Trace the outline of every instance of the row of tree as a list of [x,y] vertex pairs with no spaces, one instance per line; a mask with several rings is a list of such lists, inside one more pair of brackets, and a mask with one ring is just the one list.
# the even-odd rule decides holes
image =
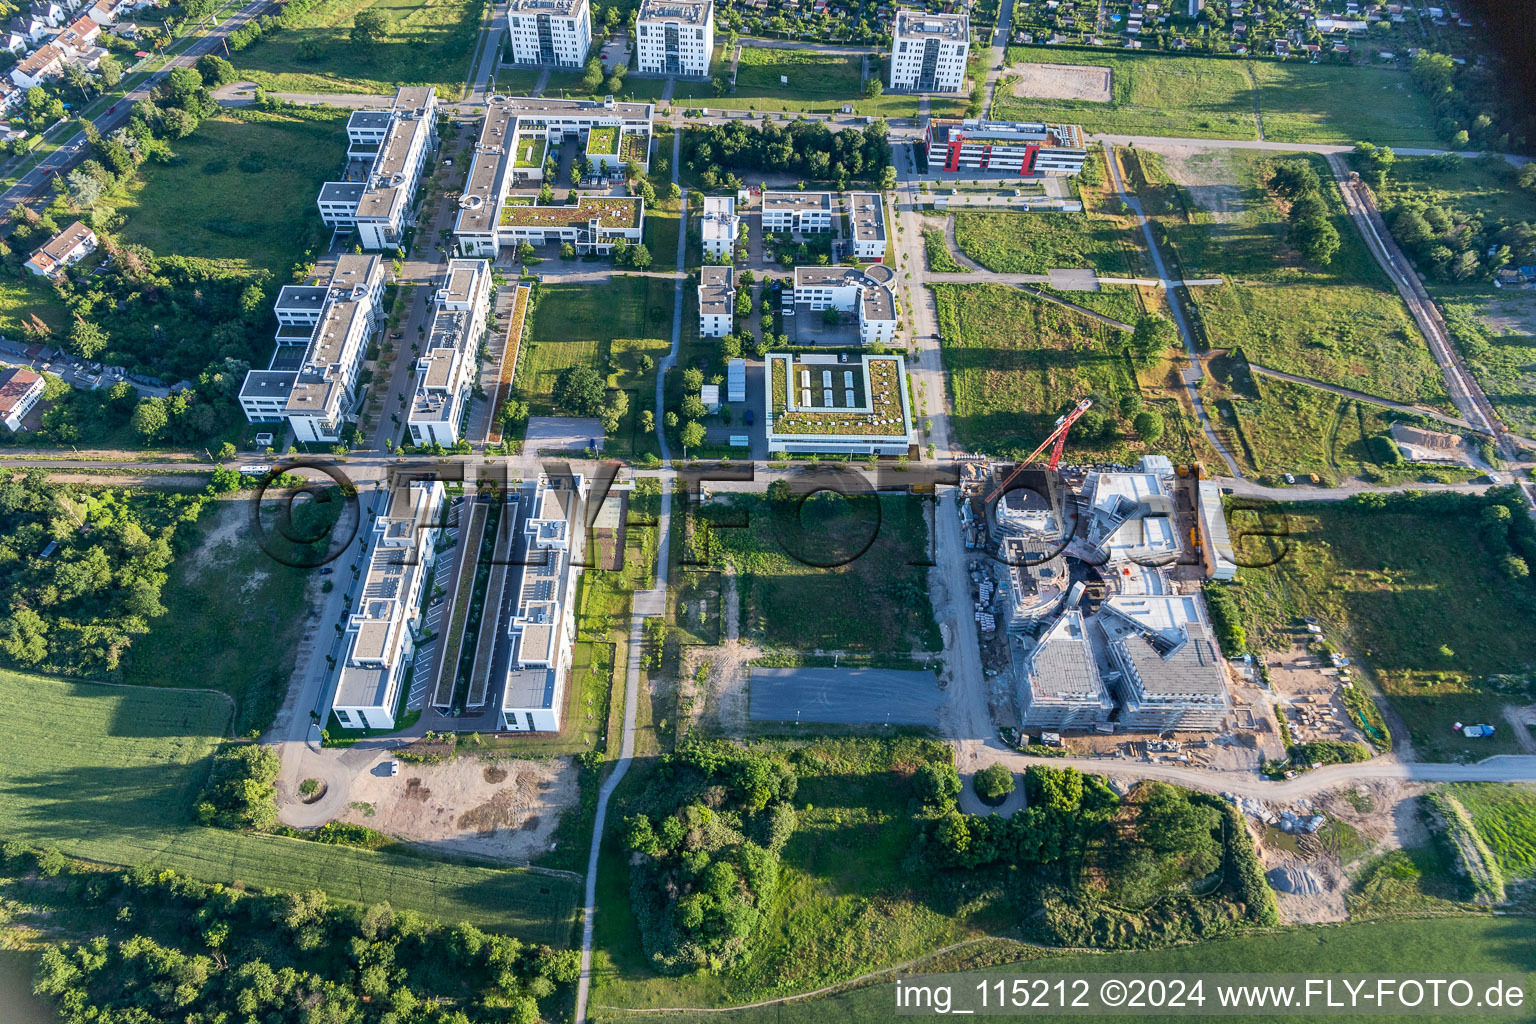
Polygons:
[[1276,165],[1271,174],[1268,187],[1290,203],[1288,215],[1289,240],[1305,260],[1320,266],[1328,266],[1341,245],[1340,235],[1332,221],[1333,214],[1322,194],[1320,178],[1312,164],[1304,158],[1285,161]]
[[880,118],[861,129],[830,130],[824,122],[801,120],[790,122],[771,121],[765,116],[760,126],[741,121],[691,127],[683,137],[683,158],[689,171],[697,176],[706,188],[741,188],[740,173],[782,173],[817,182],[833,182],[840,191],[853,181],[877,182],[883,187],[894,187],[885,180],[894,177],[887,123]]

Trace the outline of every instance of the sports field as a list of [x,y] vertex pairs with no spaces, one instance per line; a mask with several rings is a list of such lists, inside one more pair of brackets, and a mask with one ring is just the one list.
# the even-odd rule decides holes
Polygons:
[[206,778],[210,752],[229,727],[232,703],[224,695],[205,691],[113,686],[0,671],[0,703],[8,709],[7,742],[0,745],[0,837],[53,846],[70,855],[110,864],[163,866],[203,880],[285,889],[321,888],[337,899],[370,904],[383,901],[446,921],[467,921],[535,941],[563,945],[569,941],[578,886],[565,878],[441,862],[433,859],[207,828],[193,824],[192,805]]

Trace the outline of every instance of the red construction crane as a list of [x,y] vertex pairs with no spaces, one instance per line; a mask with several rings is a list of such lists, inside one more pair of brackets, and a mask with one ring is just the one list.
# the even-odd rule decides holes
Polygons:
[[1085,398],[1070,412],[1057,420],[1055,428],[1029,456],[1019,462],[1016,467],[985,499],[986,504],[991,504],[1003,493],[1008,486],[1047,446],[1051,446],[1052,450],[1046,465],[1049,470],[1055,470],[1061,458],[1067,434],[1071,427],[1093,404],[1092,400]]

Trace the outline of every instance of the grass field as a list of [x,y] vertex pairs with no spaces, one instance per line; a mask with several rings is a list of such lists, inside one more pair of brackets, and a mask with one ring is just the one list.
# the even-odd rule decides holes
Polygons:
[[1465,783],[1446,787],[1470,814],[1477,831],[1493,852],[1499,867],[1509,881],[1536,876],[1536,789],[1528,785],[1509,784]]
[[27,271],[19,277],[8,276],[0,280],[0,331],[19,333],[20,326],[34,314],[56,332],[63,332],[70,320],[67,307],[49,282]]
[[630,409],[615,438],[610,438],[611,452],[627,458],[653,449],[654,437],[640,434],[638,427],[640,409],[651,406],[655,371],[642,371],[640,361],[645,354],[657,360],[669,350],[675,283],[662,277],[615,276],[608,285],[574,284],[540,286],[516,374],[516,387],[535,415],[553,415],[552,389],[560,371],[570,366],[590,365],[606,377],[609,386],[630,390]]
[[1275,158],[1267,154],[1233,151],[1189,157],[1140,151],[1126,158],[1140,198],[1165,232],[1185,276],[1227,278],[1226,287],[1196,289],[1197,331],[1213,349],[1241,348],[1251,362],[1395,400],[1450,408],[1443,378],[1407,309],[1380,270],[1347,215],[1322,158],[1308,157],[1326,185],[1322,192],[1342,244],[1330,264],[1324,267],[1306,264],[1289,244],[1282,210],[1264,186]]
[[283,889],[322,888],[335,898],[360,903],[388,902],[448,921],[468,920],[538,942],[568,943],[577,887],[568,880],[513,870],[493,870],[414,857],[200,827],[192,823],[191,807],[207,776],[209,752],[230,725],[230,703],[223,695],[197,691],[111,686],[0,672],[0,696],[10,710],[7,742],[0,751],[0,835],[54,846],[70,855],[111,864],[164,866],[203,880]]
[[1258,114],[1263,119],[1263,137],[1275,141],[1349,144],[1361,138],[1389,146],[1436,146],[1431,109],[1404,72],[1381,68],[1347,68],[1292,62],[1286,63],[1010,46],[1006,61],[1087,65],[1112,68],[1112,100],[1108,104],[1088,101],[1041,100],[1015,97],[1006,78],[999,83],[991,116],[1019,120],[1061,119],[1080,123],[1090,132],[1177,137],[1259,139]]
[[[949,762],[950,752],[935,742],[900,738],[892,740],[832,739],[809,741],[795,758],[800,781],[796,796],[797,830],[784,848],[779,897],[750,961],[731,974],[665,978],[651,971],[642,951],[627,897],[628,868],[618,848],[623,826],[612,825],[603,874],[595,949],[593,1005],[599,1007],[713,1006],[812,989],[927,953],[973,933],[971,923],[935,912],[913,891],[902,865],[919,825],[909,812],[912,772],[927,759]],[[621,823],[625,805],[639,790],[626,784],[608,821]],[[781,749],[803,747],[797,741],[770,741]]]
[[[1536,968],[1536,945],[1529,942],[1531,919],[1517,915],[1509,917],[1472,916],[1289,928],[1149,952],[1063,955],[986,968],[988,978],[1024,976],[1071,977],[1089,974],[1147,975],[1160,974],[1277,972],[1309,973],[1318,976],[1379,971],[1384,963],[1402,972],[1433,970],[1439,976],[1479,972],[1524,973]],[[681,1013],[665,1017],[680,1024],[824,1024],[875,1024],[892,1020],[893,986],[883,983],[822,998],[727,1012]],[[627,1014],[599,1006],[596,1019],[607,1022],[654,1020],[656,1015]],[[1246,1024],[1280,1024],[1297,1016],[1253,1014],[1223,1017]],[[1031,1013],[1027,1019],[1048,1024],[1067,1021],[1125,1019]],[[969,957],[959,954],[927,970],[964,970],[975,966]],[[1382,1024],[1403,1024],[1431,1019],[1423,1016],[1380,1014],[1369,1018]],[[1454,1019],[1492,1022],[1515,1019],[1505,1015],[1458,1014]]]
[[967,268],[960,264],[949,251],[944,231],[930,230],[923,233],[925,252],[929,271],[941,273],[964,273]]
[[1007,213],[961,212],[955,214],[955,235],[960,251],[990,270],[1001,273],[1042,274],[1053,268],[1092,268],[1101,276],[1126,276],[1133,271],[1133,256],[1126,251],[1125,231],[1116,222],[1092,218],[1082,213]]
[[1536,623],[1524,610],[1530,603],[1530,581],[1510,582],[1490,559],[1476,524],[1477,509],[1454,514],[1427,508],[1376,510],[1332,502],[1283,506],[1288,531],[1285,554],[1274,566],[1241,570],[1235,590],[1250,637],[1278,650],[1289,648],[1303,615],[1315,617],[1369,666],[1407,728],[1420,759],[1445,760],[1461,756],[1468,744],[1449,728],[1454,721],[1500,724],[1495,737],[1478,741],[1474,757],[1522,750],[1504,723],[1503,706],[1522,702],[1518,682],[1508,689],[1491,677],[1530,670]]
[[345,111],[331,115],[291,117],[280,114],[251,114],[248,121],[225,117],[204,121],[194,135],[173,144],[175,156],[169,164],[146,163],[141,179],[108,201],[127,219],[121,235],[123,241],[145,245],[162,255],[179,255],[219,259],[251,271],[267,270],[284,279],[304,250],[328,237],[313,201],[321,183],[338,174],[346,152]]
[[[895,496],[846,498],[825,494],[786,509],[773,509],[765,498],[732,494],[730,507],[712,506],[699,522],[719,524],[696,532],[692,545],[698,564],[735,565],[743,610],[753,639],[764,645],[808,653],[813,649],[905,654],[911,651],[941,649],[940,636],[926,596],[926,567],[930,548],[922,500]],[[806,615],[807,608],[819,609],[818,615]]]
[[310,602],[305,590],[315,571],[281,565],[267,554],[248,523],[249,501],[236,499],[207,503],[196,526],[181,528],[199,537],[198,545],[176,559],[161,597],[168,614],[152,620],[149,633],[137,639],[123,659],[122,680],[133,684],[170,687],[210,685],[228,692],[237,704],[233,730],[237,734],[268,727],[288,687]]
[[[485,0],[333,0],[319,4],[288,29],[270,31],[250,47],[231,56],[239,74],[269,90],[308,93],[359,93],[392,94],[399,85],[428,85],[437,87],[440,98],[456,99],[461,95],[475,48]],[[366,10],[383,10],[390,22],[385,38],[361,51],[349,42],[354,16]],[[306,60],[299,51],[302,46],[318,47],[318,57]]]
[[[1052,427],[1056,418],[1076,400],[1093,394],[1100,409],[1117,414],[1120,400],[1135,393],[1149,403],[1167,396],[1155,386],[1166,379],[1165,364],[1136,371],[1124,354],[1125,332],[1003,285],[933,285],[954,413],[950,421],[958,441],[970,450],[1001,456],[1008,453],[1027,454]],[[1185,447],[1182,433],[1174,421],[1178,407],[1157,405],[1167,421],[1165,436],[1151,449],[1126,429],[1120,436],[1088,449],[1092,457],[1132,462],[1141,453],[1154,450],[1179,455]],[[1084,444],[1073,441],[1069,450],[1082,453]]]

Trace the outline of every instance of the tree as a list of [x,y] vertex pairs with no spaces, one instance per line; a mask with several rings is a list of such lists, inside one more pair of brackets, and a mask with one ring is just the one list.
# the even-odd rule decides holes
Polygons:
[[230,61],[215,54],[208,54],[198,59],[196,66],[206,86],[210,88],[216,88],[234,80],[237,76],[235,69]]
[[171,70],[158,89],[162,103],[170,107],[201,111],[202,107],[201,97],[204,91],[204,82],[202,76],[196,69],[188,67],[178,67]]
[[681,404],[681,415],[685,418],[692,420],[701,418],[707,414],[707,410],[699,394],[689,394],[684,397]]
[[704,427],[696,421],[691,420],[682,427],[681,440],[685,453],[688,448],[696,448],[703,444],[705,436]]
[[1137,414],[1133,421],[1133,426],[1141,440],[1149,444],[1154,443],[1162,437],[1165,429],[1164,419],[1160,413],[1152,410],[1146,410]]
[[1135,358],[1149,361],[1159,356],[1178,341],[1177,329],[1170,320],[1158,314],[1149,313],[1140,317],[1137,321],[1130,340],[1130,348]]
[[952,764],[928,762],[922,765],[914,775],[914,783],[918,797],[925,805],[947,810],[953,807],[953,802],[959,796],[962,786],[958,773]]
[[169,417],[163,400],[147,396],[140,401],[131,418],[130,424],[133,430],[147,442],[157,439],[164,431],[169,423]]
[[664,415],[664,424],[669,429],[675,429],[678,427],[679,419],[677,411],[668,410]]
[[697,367],[689,367],[684,369],[682,376],[684,392],[697,394],[701,389],[704,382],[703,371]]
[[638,269],[648,269],[652,263],[652,256],[647,246],[643,242],[632,247],[629,254],[629,266]]
[[44,660],[48,653],[47,637],[48,623],[33,609],[22,606],[16,608],[11,615],[0,621],[0,648],[11,660],[24,665],[36,665]]
[[1322,216],[1308,216],[1291,224],[1291,240],[1304,259],[1321,266],[1330,264],[1341,243],[1338,232],[1327,218]]
[[103,85],[108,88],[115,87],[122,79],[123,68],[120,62],[110,57],[102,57],[98,69]]
[[71,328],[70,336],[74,351],[84,359],[93,360],[107,345],[108,335],[100,326],[82,318],[77,318]]
[[603,70],[601,62],[597,57],[592,57],[586,62],[582,82],[583,90],[590,93],[595,93],[601,85],[603,80]]
[[1313,166],[1303,158],[1281,162],[1275,169],[1271,177],[1271,187],[1282,196],[1293,198],[1317,193],[1321,186],[1319,178]]
[[577,254],[573,244],[569,242],[564,242],[561,246],[560,251],[562,259],[567,261],[576,259]]
[[81,209],[90,210],[94,208],[104,191],[104,186],[101,180],[80,167],[70,171],[66,178],[69,197],[71,202]]
[[582,416],[592,416],[597,414],[604,404],[605,386],[597,371],[587,365],[577,365],[564,370],[558,375],[553,391],[553,399],[556,407],[570,414]]
[[1528,190],[1536,190],[1536,161],[1522,165],[1517,175],[1517,183],[1520,188]]
[[883,83],[878,75],[874,75],[869,78],[864,87],[864,95],[869,98],[875,98],[880,96],[883,91]]
[[655,433],[655,419],[654,412],[649,409],[641,410],[639,421],[641,432],[646,434]]
[[976,773],[973,777],[973,787],[983,802],[994,806],[1002,803],[1016,789],[1016,782],[1012,773],[1003,763],[996,763]]
[[178,106],[164,111],[163,123],[167,136],[173,139],[183,139],[189,137],[198,127],[200,120],[197,115]]
[[363,48],[372,46],[384,38],[390,25],[388,16],[380,9],[371,8],[360,12],[354,18],[354,23],[350,33],[350,42],[355,47]]

